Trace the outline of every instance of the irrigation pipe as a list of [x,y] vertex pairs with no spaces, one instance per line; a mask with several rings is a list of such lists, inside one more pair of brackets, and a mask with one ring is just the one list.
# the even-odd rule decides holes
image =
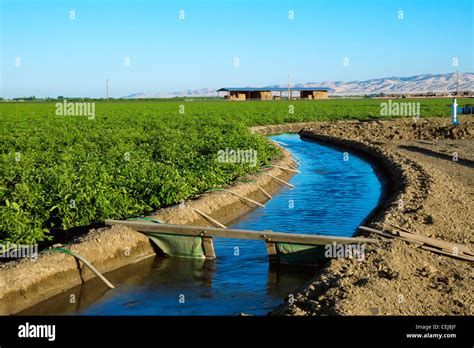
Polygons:
[[293,157],[293,161],[297,163],[298,165],[301,160],[299,157],[293,154],[290,155]]
[[240,182],[252,185],[255,187],[257,187],[267,198],[272,199],[272,196],[266,191],[261,187],[256,184],[255,183],[254,181],[250,180],[242,180],[238,181]]
[[156,218],[150,217],[138,217],[134,218],[130,218],[126,220],[131,221],[148,221],[158,223],[164,223],[164,222]]
[[201,211],[195,208],[193,208],[194,211],[205,218],[218,227],[222,228],[227,229],[227,227],[218,221],[214,219],[208,215]]
[[301,171],[295,169],[287,168],[282,166],[276,165],[272,165],[270,164],[263,167],[272,167],[284,170],[293,172],[297,173],[301,173]]
[[272,199],[272,196],[266,191],[261,187],[257,185],[255,185],[267,198]]
[[71,251],[67,249],[59,248],[50,248],[52,249],[48,249],[48,251],[57,252],[68,254],[81,261],[92,270],[92,272],[96,274],[109,288],[114,289],[114,285],[107,280],[93,265],[80,255]]
[[271,141],[281,145],[287,146],[289,145],[285,143],[280,141],[274,140],[269,140]]
[[289,167],[295,170],[297,170],[297,168],[290,163],[287,163]]
[[295,186],[289,183],[274,176],[270,174],[265,173],[261,173],[268,176],[288,186],[292,188],[296,187]]
[[253,203],[254,204],[259,206],[265,208],[265,205],[261,204],[262,203],[256,202],[256,201],[246,197],[239,194],[230,190],[226,189],[216,188],[218,189],[211,189],[207,191],[224,191],[232,194],[238,197]]

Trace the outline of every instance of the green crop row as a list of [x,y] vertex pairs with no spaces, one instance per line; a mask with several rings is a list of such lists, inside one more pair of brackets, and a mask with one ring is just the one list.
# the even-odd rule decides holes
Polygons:
[[[249,134],[248,126],[314,120],[379,117],[381,100],[329,100],[324,101],[291,101],[292,111],[288,101],[246,102],[203,101],[199,102],[96,102],[94,120],[84,116],[57,116],[55,103],[0,103],[1,136],[0,141],[0,242],[24,243],[51,242],[63,232],[75,227],[86,226],[107,218],[122,219],[149,213],[161,207],[178,203],[210,188],[222,186],[268,163],[278,151],[261,136]],[[256,168],[249,163],[222,163],[217,160],[218,151],[226,149],[257,150],[258,159]],[[421,116],[449,116],[449,100],[421,100]]]

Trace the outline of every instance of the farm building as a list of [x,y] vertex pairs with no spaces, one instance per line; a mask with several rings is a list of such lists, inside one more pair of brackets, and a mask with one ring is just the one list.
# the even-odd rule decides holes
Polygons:
[[300,98],[303,99],[327,99],[328,97],[328,90],[301,90],[300,93]]
[[218,90],[218,93],[223,91],[228,92],[228,100],[249,100],[253,99],[268,100],[272,100],[272,93],[269,89],[259,88],[222,88]]
[[[219,92],[229,92],[224,98],[231,100],[264,100],[281,99],[283,93],[289,94],[290,99],[328,99],[328,88],[301,87],[287,88],[275,87],[253,88],[244,87],[242,88],[233,87],[231,88],[222,88],[217,91],[219,96]],[[293,92],[299,92],[299,96],[298,96]]]

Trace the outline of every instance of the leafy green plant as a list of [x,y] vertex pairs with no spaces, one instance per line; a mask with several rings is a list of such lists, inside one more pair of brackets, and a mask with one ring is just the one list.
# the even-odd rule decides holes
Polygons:
[[[261,136],[248,133],[249,126],[290,122],[352,118],[369,119],[380,115],[380,100],[350,100],[246,102],[202,101],[198,102],[120,101],[96,103],[96,116],[94,120],[77,116],[56,116],[54,102],[20,103],[0,102],[1,148],[0,169],[0,242],[31,243],[54,240],[61,231],[90,224],[108,218],[123,219],[149,213],[159,208],[177,203],[212,188],[225,185],[269,162],[279,152]],[[226,148],[258,150],[258,165],[253,167],[247,163],[221,163],[217,161],[217,152]],[[449,116],[449,100],[425,100],[420,100],[422,116]],[[180,104],[185,104],[185,114],[179,114]],[[289,113],[289,104],[294,105],[294,113]]]

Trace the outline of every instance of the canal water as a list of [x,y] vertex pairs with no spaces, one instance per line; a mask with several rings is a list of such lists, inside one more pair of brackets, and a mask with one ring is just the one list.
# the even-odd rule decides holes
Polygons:
[[[240,313],[263,315],[281,303],[283,298],[304,284],[314,273],[314,269],[288,266],[269,266],[265,243],[258,241],[226,239],[214,239],[217,259],[212,261],[156,257],[107,273],[106,277],[117,287],[110,291],[96,278],[63,294],[58,295],[24,311],[19,314],[135,315],[236,315]],[[281,232],[319,234],[338,236],[353,236],[357,227],[378,203],[381,193],[381,184],[371,165],[355,155],[346,153],[311,141],[303,140],[296,134],[282,134],[270,138],[285,143],[286,148],[301,159],[299,170],[303,173],[293,176],[290,182],[297,187],[293,189],[285,187],[268,202],[265,208],[258,208],[228,226],[234,228],[261,230],[269,229]]]

